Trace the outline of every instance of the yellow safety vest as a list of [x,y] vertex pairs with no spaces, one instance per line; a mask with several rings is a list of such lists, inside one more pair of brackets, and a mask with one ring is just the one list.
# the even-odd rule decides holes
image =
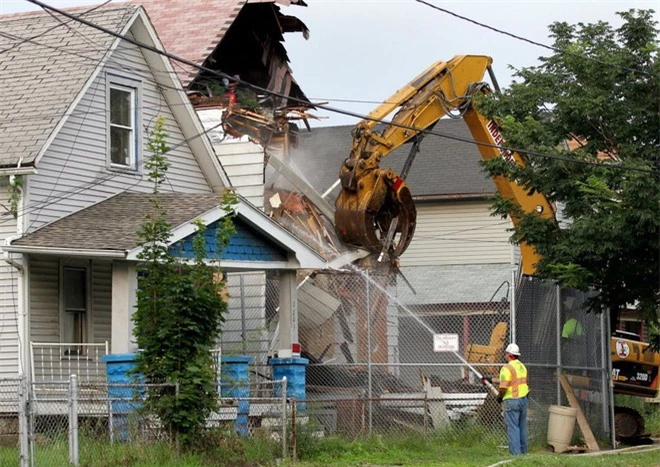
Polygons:
[[529,389],[527,375],[527,370],[525,366],[520,360],[516,359],[503,366],[500,372],[500,388],[506,388],[506,392],[502,400],[521,398],[527,396]]

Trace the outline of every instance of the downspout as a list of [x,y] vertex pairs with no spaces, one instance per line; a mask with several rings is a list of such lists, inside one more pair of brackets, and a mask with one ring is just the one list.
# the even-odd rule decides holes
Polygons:
[[[17,290],[17,329],[19,350],[18,369],[19,377],[27,376],[29,371],[28,358],[28,346],[27,342],[28,332],[24,280],[25,267],[23,263],[13,258],[10,252],[3,250],[3,258],[5,262],[18,271]],[[16,224],[16,235],[7,237],[4,241],[4,245],[8,246],[15,240],[22,237],[24,230],[24,191],[21,187],[16,185],[16,180],[15,175],[9,175],[9,183],[19,191],[19,204],[17,209]],[[18,162],[17,169],[20,169],[22,158]]]

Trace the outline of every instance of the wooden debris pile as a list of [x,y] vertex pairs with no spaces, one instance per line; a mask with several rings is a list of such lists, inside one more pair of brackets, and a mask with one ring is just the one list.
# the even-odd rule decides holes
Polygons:
[[315,206],[303,195],[294,191],[277,188],[269,188],[266,194],[267,203],[265,207],[268,215],[308,244],[324,257],[330,259],[345,251],[337,236],[331,221],[321,214]]

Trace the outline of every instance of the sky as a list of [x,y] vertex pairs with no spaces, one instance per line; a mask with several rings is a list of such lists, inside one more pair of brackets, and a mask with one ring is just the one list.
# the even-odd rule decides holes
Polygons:
[[[282,7],[282,13],[300,18],[310,30],[310,37],[306,41],[299,32],[285,34],[285,43],[294,77],[308,97],[314,102],[327,102],[330,106],[365,115],[435,61],[449,59],[455,55],[475,54],[493,56],[493,68],[501,87],[507,87],[512,81],[512,67],[520,68],[538,64],[537,57],[551,53],[546,49],[491,31],[434,9],[414,0],[305,0],[307,7],[296,6]],[[427,0],[427,2],[471,19],[534,41],[551,45],[547,26],[554,21],[594,23],[603,20],[615,26],[622,24],[616,12],[636,8],[654,9],[660,22],[660,0],[620,0],[616,1],[588,0],[549,1],[539,0],[515,1],[485,0]],[[311,122],[312,126],[356,124],[360,119],[322,111],[315,111],[320,120]],[[0,14],[37,8],[23,0],[0,0]],[[99,3],[87,0],[42,0],[58,8]],[[347,102],[357,100],[365,103]]]

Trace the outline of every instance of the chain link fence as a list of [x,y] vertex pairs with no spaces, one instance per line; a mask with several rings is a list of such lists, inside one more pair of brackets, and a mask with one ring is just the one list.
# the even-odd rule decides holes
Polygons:
[[25,379],[13,378],[8,379],[0,379],[0,465],[19,465],[22,459],[27,462],[28,454],[28,447],[25,417],[21,422],[19,418],[19,411],[24,417],[25,411],[18,410],[22,407],[25,408],[27,400],[27,387]]
[[[573,290],[561,290],[552,284],[526,278],[514,283],[510,265],[474,265],[457,267],[402,267],[401,272],[376,275],[355,269],[331,273],[323,272],[299,277],[298,297],[299,337],[303,354],[310,362],[306,370],[306,412],[310,423],[326,435],[354,437],[373,433],[398,434],[406,432],[426,434],[459,430],[470,426],[505,444],[506,438],[501,409],[495,398],[480,381],[481,375],[497,380],[504,358],[504,349],[514,335],[523,352],[522,360],[528,366],[531,391],[529,422],[532,442],[545,443],[549,406],[569,404],[559,382],[559,375],[567,375],[591,428],[598,439],[609,445],[612,427],[608,364],[609,337],[605,315],[584,313],[582,305],[589,296]],[[277,323],[277,275],[267,277],[266,313],[272,322]],[[563,326],[572,318],[579,320],[584,331],[581,336],[561,337]],[[258,355],[253,366],[255,374],[269,372]],[[438,349],[438,341],[452,343],[453,347]],[[275,341],[268,350],[272,353],[276,348]],[[273,325],[271,339],[277,333]]]
[[[413,433],[430,434],[473,426],[497,437],[502,444],[506,440],[501,411],[494,397],[480,381],[481,375],[496,376],[503,361],[503,350],[509,339],[511,268],[477,265],[471,268],[445,267],[441,272],[436,268],[409,267],[401,269],[401,273],[371,274],[354,269],[345,271],[301,276],[298,291],[298,331],[304,357],[310,362],[306,369],[306,415],[317,433],[355,437],[375,433],[390,434]],[[277,276],[273,274],[267,278],[266,304],[277,304]],[[453,346],[450,350],[437,351],[437,339],[449,339]],[[259,366],[260,358],[256,358],[255,373],[268,372],[266,366]],[[277,309],[266,311],[277,323]],[[490,278],[484,284],[474,280],[478,276]],[[276,350],[276,342],[269,351]]]
[[517,342],[524,351],[523,360],[529,369],[532,386],[531,401],[537,408],[542,427],[547,419],[547,408],[551,405],[569,405],[558,375],[566,376],[595,437],[604,444],[613,443],[613,403],[611,398],[608,356],[610,349],[609,326],[606,313],[586,313],[584,305],[591,295],[571,289],[563,289],[552,283],[535,280],[523,280],[516,291],[516,330]]
[[[0,429],[4,448],[0,449],[0,465],[50,466],[71,465],[86,465],[100,460],[111,444],[119,443],[143,446],[164,442],[176,446],[176,438],[164,429],[157,416],[145,409],[145,399],[166,391],[177,391],[176,385],[79,383],[76,375],[72,375],[68,381],[32,383],[28,404],[27,385],[24,399],[21,391],[22,385],[26,385],[26,379],[0,380]],[[296,423],[306,424],[308,419],[304,413],[296,416],[295,401],[287,398],[286,380],[278,381],[224,382],[218,384],[218,410],[211,414],[207,423],[207,430],[217,430],[225,436],[251,436],[279,444],[282,458],[290,456],[291,439],[296,437],[295,430]],[[25,415],[25,436],[20,436],[19,419]]]
[[[513,334],[522,351],[522,361],[528,366],[531,391],[529,415],[530,442],[545,443],[550,405],[568,405],[558,376],[566,375],[595,436],[606,445],[612,436],[612,424],[608,363],[609,341],[607,316],[584,313],[582,305],[590,296],[533,279],[514,282],[509,265],[474,265],[470,267],[402,267],[401,273],[373,274],[354,269],[300,276],[298,291],[298,333],[304,356],[310,360],[306,370],[306,399],[299,402],[287,397],[286,382],[273,380],[268,358],[277,348],[278,275],[269,273],[245,283],[243,298],[237,302],[246,306],[235,315],[234,327],[242,336],[225,335],[226,342],[248,341],[234,350],[254,357],[247,380],[231,381],[226,376],[218,386],[220,409],[209,418],[209,427],[281,443],[282,457],[295,456],[297,439],[304,435],[318,437],[335,435],[350,439],[372,434],[435,436],[444,433],[468,433],[504,446],[507,442],[500,404],[480,381],[481,374],[496,379],[504,360],[503,351]],[[19,379],[0,381],[0,405],[3,427],[19,441],[21,407],[26,407],[26,439],[2,465],[14,465],[29,457],[32,465],[83,464],[108,443],[127,442],[149,443],[168,438],[156,418],[140,410],[149,392],[148,386],[113,385],[92,381],[34,382],[31,387],[29,405]],[[565,323],[575,318],[583,331],[562,337]],[[251,297],[264,294],[255,307]],[[258,345],[251,345],[250,336],[257,336]]]

